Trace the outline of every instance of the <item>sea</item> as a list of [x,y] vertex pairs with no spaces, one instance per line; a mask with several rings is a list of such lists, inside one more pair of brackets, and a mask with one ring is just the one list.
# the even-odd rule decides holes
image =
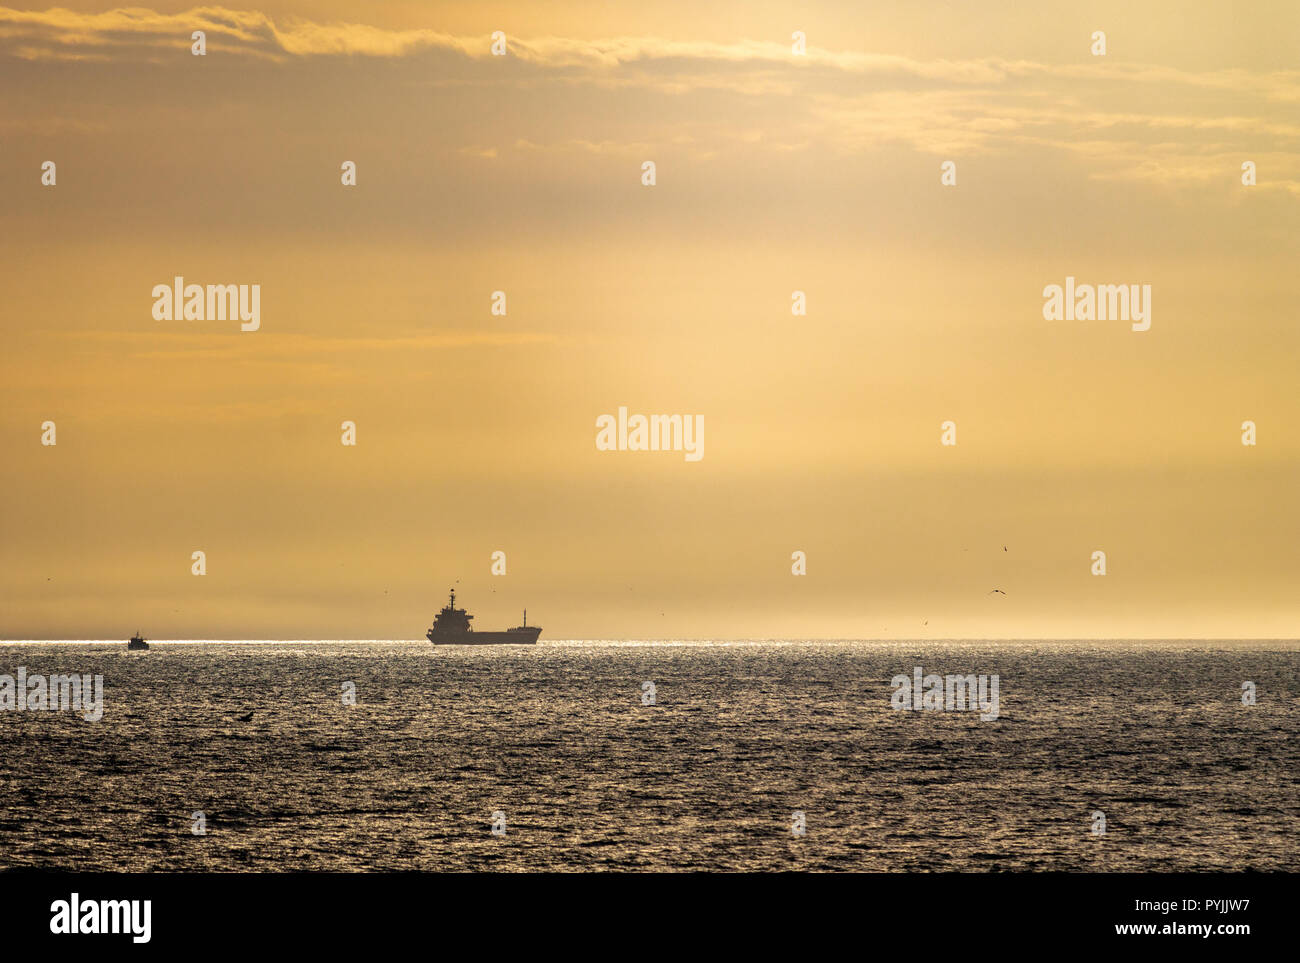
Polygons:
[[[435,647],[423,642],[152,642],[148,652],[127,652],[123,642],[0,643],[0,676],[102,675],[103,717],[93,722],[80,712],[8,708],[0,716],[0,868],[190,872],[295,871],[1151,871],[1300,870],[1300,641],[1175,641],[544,641],[536,646]],[[899,709],[895,678],[923,674],[997,676],[997,715],[961,708]]]

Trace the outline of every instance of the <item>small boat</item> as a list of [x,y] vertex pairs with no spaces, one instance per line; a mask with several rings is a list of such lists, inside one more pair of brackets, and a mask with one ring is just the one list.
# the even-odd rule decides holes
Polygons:
[[148,650],[149,647],[145,639],[141,636],[137,630],[137,634],[130,639],[127,646],[128,650]]

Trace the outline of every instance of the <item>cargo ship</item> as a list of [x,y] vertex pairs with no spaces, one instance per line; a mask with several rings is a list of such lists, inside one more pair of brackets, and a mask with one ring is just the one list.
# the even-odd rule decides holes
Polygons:
[[468,614],[467,610],[455,608],[454,587],[450,593],[450,602],[440,610],[427,633],[427,639],[437,645],[535,644],[542,629],[538,626],[527,627],[525,609],[521,626],[501,631],[488,631],[476,632],[470,624],[474,616]]

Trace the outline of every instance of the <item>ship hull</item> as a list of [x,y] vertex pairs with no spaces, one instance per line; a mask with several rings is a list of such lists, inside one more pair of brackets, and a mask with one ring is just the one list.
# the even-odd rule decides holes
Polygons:
[[497,632],[485,631],[478,631],[463,633],[438,633],[431,631],[426,635],[434,645],[535,645],[541,632],[541,627],[526,627],[528,628]]

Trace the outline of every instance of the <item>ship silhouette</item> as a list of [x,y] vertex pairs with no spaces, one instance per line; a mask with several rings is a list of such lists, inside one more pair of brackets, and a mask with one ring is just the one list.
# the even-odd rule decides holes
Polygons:
[[127,650],[148,650],[149,646],[137,629],[137,633],[128,641]]
[[521,626],[501,631],[475,632],[470,623],[474,616],[468,614],[467,610],[455,608],[455,593],[453,588],[450,593],[450,602],[440,610],[426,636],[434,645],[535,644],[542,629],[538,626],[527,627],[525,608]]

